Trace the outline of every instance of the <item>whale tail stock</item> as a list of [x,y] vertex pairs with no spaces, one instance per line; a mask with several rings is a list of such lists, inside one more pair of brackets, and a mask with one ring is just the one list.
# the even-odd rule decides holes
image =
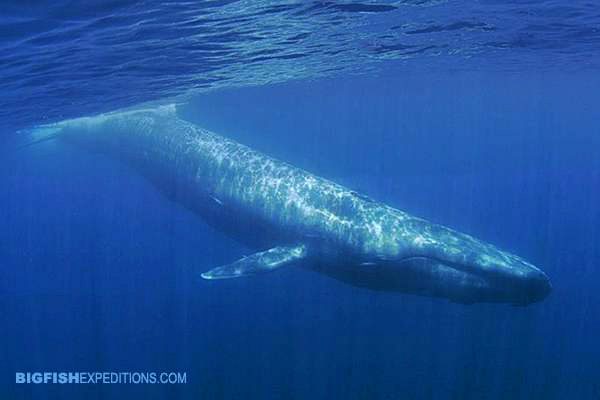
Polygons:
[[306,245],[299,245],[290,247],[281,246],[272,248],[268,250],[256,253],[226,265],[220,266],[201,274],[202,278],[209,280],[220,279],[227,279],[253,275],[269,272],[282,267],[292,264],[305,258],[307,254]]
[[116,116],[121,117],[133,116],[139,113],[154,113],[162,117],[167,117],[176,116],[178,107],[185,103],[177,102],[170,102],[166,103],[158,102],[153,103],[151,102],[145,104],[110,112],[89,116],[85,116],[67,119],[47,124],[37,125],[32,127],[19,130],[16,133],[23,138],[23,142],[16,145],[17,150],[24,149],[42,143],[56,139],[65,128],[73,127],[84,126],[88,123],[92,123]]
[[18,131],[18,134],[26,136],[25,142],[20,144],[16,145],[16,151],[22,150],[35,145],[56,139],[60,134],[63,128],[57,125],[59,124],[51,124],[49,125],[41,125],[23,130]]

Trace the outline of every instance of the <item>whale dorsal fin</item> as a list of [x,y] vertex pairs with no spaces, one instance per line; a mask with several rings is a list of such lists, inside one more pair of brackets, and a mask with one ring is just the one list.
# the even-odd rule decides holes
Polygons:
[[217,267],[202,274],[202,278],[210,280],[234,278],[258,274],[271,271],[287,265],[289,265],[306,257],[306,246],[302,245],[287,247],[280,246],[272,248],[268,250],[256,253],[238,260],[230,264]]

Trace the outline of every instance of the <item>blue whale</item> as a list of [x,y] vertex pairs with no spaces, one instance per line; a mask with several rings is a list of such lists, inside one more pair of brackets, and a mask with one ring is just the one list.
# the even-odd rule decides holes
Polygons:
[[201,274],[207,280],[243,277],[263,273],[290,266],[301,266],[358,287],[444,298],[460,303],[493,302],[526,305],[543,299],[552,291],[549,279],[542,271],[519,257],[473,237],[410,215],[325,179],[260,153],[243,145],[205,130],[177,116],[176,105],[162,105],[69,120],[37,128],[37,133],[101,153],[125,163],[145,177],[170,198],[184,205],[209,223],[257,252],[226,265],[216,267]]

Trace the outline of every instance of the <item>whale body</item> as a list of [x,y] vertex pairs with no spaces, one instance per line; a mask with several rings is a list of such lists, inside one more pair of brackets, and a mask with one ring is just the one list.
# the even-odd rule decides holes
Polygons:
[[294,266],[307,268],[355,286],[371,289],[445,298],[457,303],[497,302],[524,305],[543,300],[551,290],[549,279],[542,271],[521,258],[468,235],[405,213],[342,186],[280,161],[204,129],[177,116],[175,104],[144,109],[135,109],[64,121],[42,128],[52,132],[51,137],[98,152],[123,162],[148,179],[166,195],[200,216],[208,223],[258,252],[226,265],[214,267],[201,275],[208,280],[243,277]]

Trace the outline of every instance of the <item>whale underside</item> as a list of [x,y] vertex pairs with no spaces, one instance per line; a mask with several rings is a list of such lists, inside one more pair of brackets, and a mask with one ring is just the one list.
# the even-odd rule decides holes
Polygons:
[[205,279],[212,280],[243,277],[265,273],[285,267],[304,267],[357,287],[443,298],[459,303],[500,302],[524,305],[543,299],[550,291],[550,282],[541,270],[520,258],[470,236],[410,215],[351,190],[208,131],[178,117],[175,105],[136,109],[65,121],[38,129],[52,132],[52,137],[70,144],[104,154],[126,164],[150,181],[167,197],[191,210],[209,224],[250,248],[256,249],[256,253],[203,273]]

